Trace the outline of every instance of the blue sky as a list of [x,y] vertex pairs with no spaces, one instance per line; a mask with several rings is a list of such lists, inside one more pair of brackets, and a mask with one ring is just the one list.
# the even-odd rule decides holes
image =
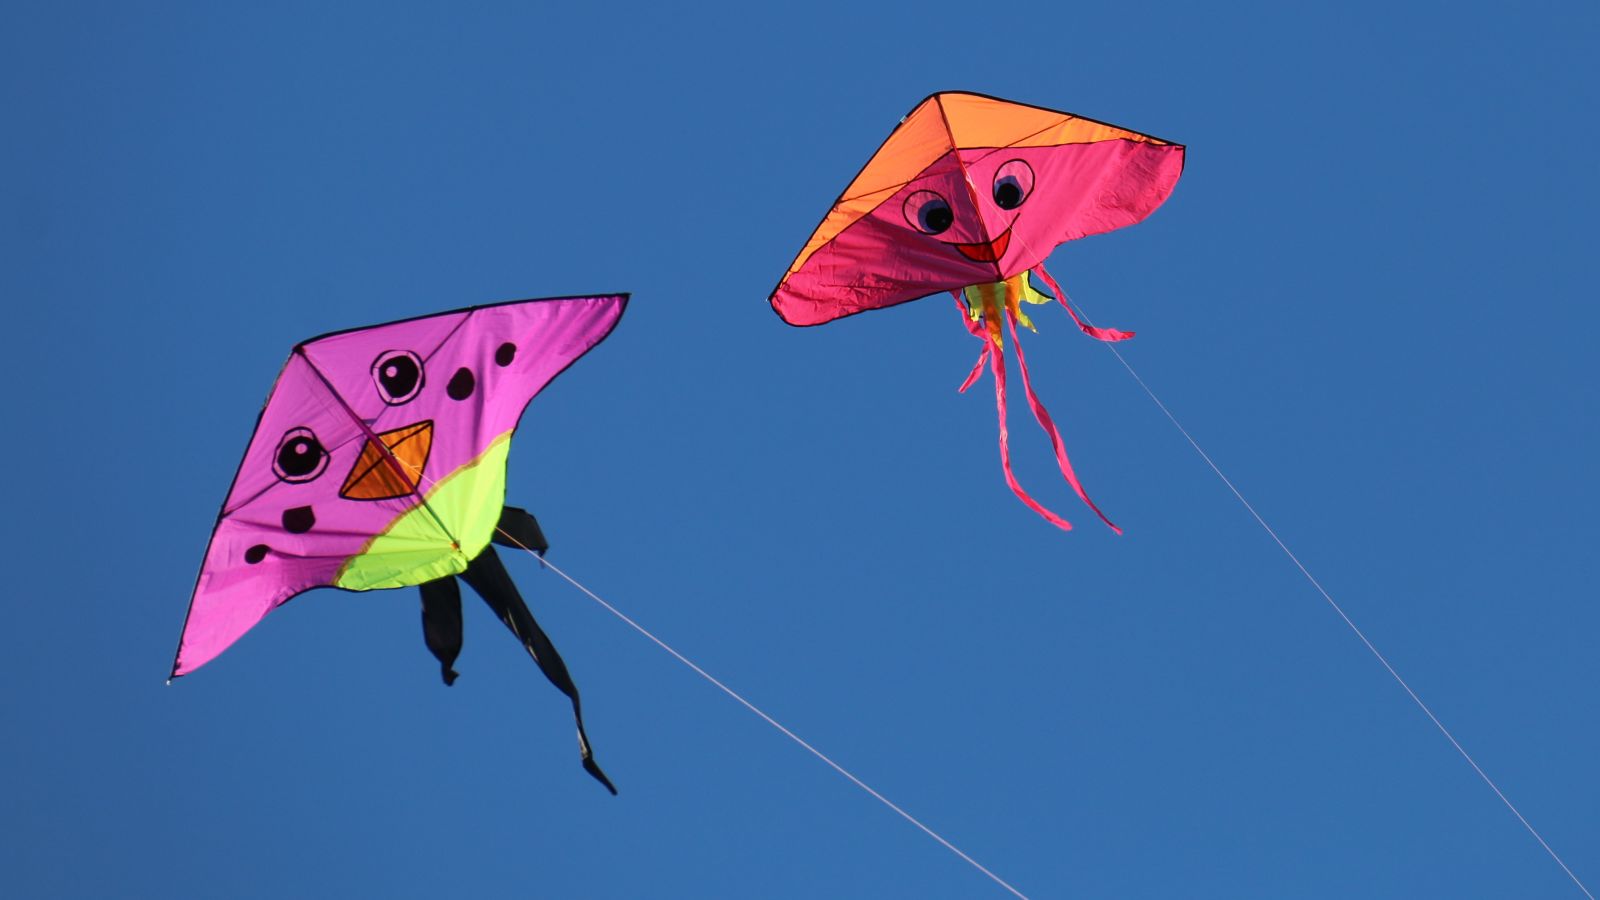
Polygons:
[[1188,168],[1169,202],[1141,226],[1059,248],[1049,266],[1098,322],[1139,331],[1126,356],[1587,884],[1600,883],[1600,666],[1593,548],[1600,537],[1593,252],[1596,9],[1590,4],[1096,4],[719,7],[181,5],[12,3],[0,32],[0,234],[7,315],[9,641],[0,871],[17,897],[1004,897],[981,876],[531,561],[510,566],[582,687],[596,755],[623,792],[612,799],[577,768],[568,710],[484,607],[469,599],[460,682],[446,690],[421,640],[415,591],[308,594],[283,607],[212,665],[162,686],[207,533],[273,375],[294,341],[333,329],[516,297],[631,290],[635,299],[615,335],[534,401],[511,453],[510,494],[546,524],[555,561],[1032,897],[1573,897],[1582,895],[1401,692],[1103,348],[1051,315],[1028,345],[1034,375],[1091,494],[1128,533],[1115,537],[1069,496],[1024,409],[1012,429],[1019,477],[1080,528],[1059,534],[1012,499],[1000,476],[989,386],[954,392],[976,354],[945,299],[800,330],[772,316],[765,297],[827,206],[901,115],[933,90],[977,91],[1081,113],[1187,143]]

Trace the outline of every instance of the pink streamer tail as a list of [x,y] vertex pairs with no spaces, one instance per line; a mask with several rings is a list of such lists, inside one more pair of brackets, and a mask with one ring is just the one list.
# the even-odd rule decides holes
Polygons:
[[979,358],[964,382],[959,386],[958,391],[964,393],[980,376],[986,363],[991,356],[989,343],[985,341]]
[[983,341],[983,348],[979,358],[970,373],[957,390],[964,394],[978,378],[981,374],[990,354],[990,343],[985,334],[981,324],[972,320],[959,291],[950,291],[954,297],[964,325],[976,337]]
[[[1108,519],[1105,515],[1089,497],[1076,476],[1068,458],[1060,433],[1045,407],[1033,391],[1019,337],[1015,318],[1008,314],[1007,318],[1028,402],[1040,426],[1050,437],[1059,468],[1065,479],[1082,501],[1109,527],[1117,534],[1122,534],[1122,530]],[[999,379],[1003,379],[1003,368],[997,370]],[[1004,443],[1004,426],[1002,422],[1002,446]],[[1001,388],[1003,399],[1003,382],[997,381]],[[1009,477],[1009,463],[1007,463],[1007,472]]]
[[[1002,349],[993,345],[984,321],[972,321],[959,293],[952,291],[964,324],[971,333],[982,341],[983,349],[975,366],[958,390],[965,392],[981,374],[984,365],[987,361],[995,377],[996,399],[999,422],[999,446],[1003,471],[1008,486],[1024,504],[1051,523],[1064,530],[1072,530],[1071,524],[1045,507],[1026,492],[1015,477],[1010,458],[1006,392],[1006,371]],[[1049,435],[1059,467],[1065,479],[1079,497],[1107,526],[1120,535],[1122,530],[1109,520],[1088,495],[1077,478],[1068,458],[1059,432],[1048,412],[1033,390],[1019,338],[1016,320],[1009,310],[996,312],[1004,316],[1009,326],[1028,403],[1042,429]],[[1119,335],[1132,336],[1122,332],[1110,332]]]
[[1025,491],[1015,477],[1010,459],[1007,420],[1006,385],[1006,371],[1002,352],[991,352],[988,356],[995,381],[996,399],[999,422],[999,446],[1003,471],[1007,484],[1016,496],[1027,506],[1052,524],[1064,530],[1072,530],[1071,524],[1045,507]]
[[1031,270],[1039,275],[1054,294],[1059,303],[1069,314],[1077,326],[1087,335],[1104,342],[1116,342],[1132,338],[1135,333],[1113,329],[1102,328],[1085,324],[1071,306],[1065,293],[1047,271],[1042,263]]

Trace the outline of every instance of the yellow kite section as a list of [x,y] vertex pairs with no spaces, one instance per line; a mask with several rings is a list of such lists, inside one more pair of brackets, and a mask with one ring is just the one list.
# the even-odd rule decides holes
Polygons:
[[481,455],[429,487],[424,502],[398,517],[390,526],[370,540],[364,550],[346,561],[333,583],[338,587],[356,591],[416,585],[449,575],[459,574],[487,545],[497,525],[504,500],[506,463],[511,431],[496,437]]

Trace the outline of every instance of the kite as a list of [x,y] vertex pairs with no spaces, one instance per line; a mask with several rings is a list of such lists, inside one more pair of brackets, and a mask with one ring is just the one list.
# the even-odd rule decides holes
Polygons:
[[171,675],[187,675],[213,659],[278,606],[312,587],[334,587],[354,591],[420,586],[425,641],[449,685],[463,641],[458,575],[480,594],[550,680],[572,702],[583,768],[615,794],[616,789],[594,761],[583,725],[579,695],[565,664],[531,614],[490,543],[543,552],[549,547],[533,515],[504,503],[509,443],[527,404],[554,378],[609,335],[626,308],[628,294],[535,299],[480,306],[320,336],[295,346],[276,380],[214,527],[189,606]]
[[1127,339],[1132,333],[1085,324],[1042,263],[1059,243],[1139,223],[1167,198],[1183,170],[1184,146],[1072,114],[969,93],[947,92],[923,99],[899,124],[831,208],[771,294],[771,307],[790,325],[809,326],[947,291],[953,294],[968,331],[984,343],[979,360],[959,390],[966,391],[989,365],[995,383],[1001,463],[1008,486],[1028,507],[1063,530],[1072,526],[1028,495],[1012,472],[1006,423],[1005,329],[1009,329],[1029,406],[1051,441],[1060,471],[1075,492],[1110,528],[1121,533],[1088,497],[1068,460],[1059,431],[1031,387],[1016,326],[1036,330],[1022,306],[1052,301],[1027,278],[1030,271],[1041,280],[1085,334],[1107,343]]

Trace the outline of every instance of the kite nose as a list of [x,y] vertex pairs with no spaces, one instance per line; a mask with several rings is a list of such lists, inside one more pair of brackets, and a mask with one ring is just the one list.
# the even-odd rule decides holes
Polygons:
[[984,262],[995,262],[1004,255],[1008,246],[1011,228],[1008,229],[992,241],[968,244],[959,244],[954,245],[962,254],[973,261]]
[[342,498],[353,500],[384,500],[408,495],[417,492],[431,447],[433,424],[430,419],[376,435],[382,446],[369,438],[339,492]]

